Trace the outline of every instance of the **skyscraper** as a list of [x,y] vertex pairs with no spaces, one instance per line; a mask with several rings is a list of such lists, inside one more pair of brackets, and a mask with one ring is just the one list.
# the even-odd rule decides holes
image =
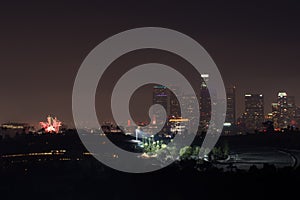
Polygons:
[[263,94],[245,94],[245,111],[242,118],[243,118],[243,122],[245,126],[245,128],[249,131],[256,131],[261,129],[263,125],[262,124],[264,121],[264,99]]
[[279,91],[277,98],[277,102],[272,104],[273,119],[275,128],[286,128],[291,125],[294,125],[292,124],[291,124],[296,115],[296,110],[295,97],[293,96],[288,96],[286,92],[285,91],[281,91],[280,93]]
[[297,108],[296,104],[295,97],[296,96],[288,96],[287,101],[288,99],[288,113],[290,121],[290,125],[293,126],[297,125],[296,124],[296,119],[295,121]]
[[[169,104],[169,98],[168,91],[167,87],[161,85],[157,85],[153,87],[153,104],[159,104],[164,107],[164,108],[168,117],[170,113]],[[163,113],[159,113],[158,109],[157,111],[156,109],[154,115],[160,115]]]
[[204,131],[207,130],[211,117],[211,102],[210,93],[206,84],[209,78],[209,74],[202,74],[201,76],[203,80],[202,79],[200,90],[200,98],[199,96],[200,104],[200,126]]
[[231,87],[226,88],[227,102],[227,110],[225,122],[234,125],[236,122],[236,95],[235,86]]
[[182,96],[180,88],[176,86],[170,86],[169,94],[170,108],[169,107],[170,111],[170,116],[175,117],[179,117],[181,116],[180,109],[180,103],[177,98],[176,95],[177,94],[178,94],[178,98],[181,98]]
[[[198,100],[196,96],[192,95],[183,95],[182,98],[183,104],[183,108],[187,114],[186,119],[187,117],[191,126],[199,126],[199,107],[197,107],[197,105],[199,106]],[[197,119],[198,117],[198,121]]]
[[[167,117],[180,117],[180,105],[178,100],[174,92],[175,92],[175,89],[177,94],[181,93],[180,92],[178,87],[173,86],[168,89],[167,87],[160,85],[156,85],[153,89],[153,104],[158,104],[162,105],[165,109],[166,111]],[[160,113],[156,113],[154,114],[158,114]]]

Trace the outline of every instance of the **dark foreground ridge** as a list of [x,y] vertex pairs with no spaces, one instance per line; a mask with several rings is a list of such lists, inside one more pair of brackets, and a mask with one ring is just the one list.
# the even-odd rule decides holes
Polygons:
[[[216,167],[212,162],[200,163],[192,159],[178,161],[163,169],[155,172],[143,174],[130,174],[116,171],[105,166],[96,160],[92,156],[88,155],[75,132],[69,131],[63,135],[19,136],[15,139],[2,140],[0,145],[1,149],[1,156],[0,189],[1,199],[74,199],[193,199],[211,199],[220,198],[224,199],[259,198],[269,199],[275,198],[294,198],[298,191],[298,184],[300,180],[300,167],[290,167],[276,168],[273,164],[264,163],[262,168],[252,167],[248,170],[242,170],[238,169],[226,170]],[[229,146],[231,151],[234,152],[244,148],[255,148],[270,147],[278,149],[282,148],[295,150],[299,149],[300,139],[300,134],[295,133],[283,135],[255,135],[222,137],[219,142],[220,147],[225,141]],[[32,154],[38,150],[47,154]]]

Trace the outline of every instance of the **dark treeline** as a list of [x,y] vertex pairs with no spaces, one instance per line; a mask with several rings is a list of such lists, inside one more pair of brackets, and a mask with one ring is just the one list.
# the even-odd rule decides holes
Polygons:
[[[71,131],[61,135],[20,135],[13,139],[3,139],[0,143],[0,151],[1,155],[16,153],[24,153],[49,151],[55,149],[67,149],[66,155],[60,156],[55,156],[45,159],[37,157],[21,160],[25,158],[0,158],[1,169],[0,174],[0,199],[107,199],[210,199],[221,198],[225,199],[262,198],[267,199],[276,198],[289,199],[297,195],[300,178],[300,168],[289,167],[278,169],[273,165],[265,164],[263,168],[259,169],[254,166],[247,170],[224,171],[215,167],[210,163],[200,163],[195,160],[184,160],[178,161],[167,167],[155,172],[143,174],[130,174],[116,171],[100,163],[91,156],[80,156],[86,150],[75,132]],[[300,149],[300,134],[294,132],[282,134],[234,136],[220,137],[217,147],[227,143],[231,151],[239,148],[250,147],[255,148],[266,147]],[[63,161],[58,159],[66,156],[72,159]]]

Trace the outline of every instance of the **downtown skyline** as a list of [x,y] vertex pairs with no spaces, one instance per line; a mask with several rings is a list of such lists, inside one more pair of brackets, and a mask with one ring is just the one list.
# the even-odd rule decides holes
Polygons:
[[[95,2],[84,6],[75,2],[71,5],[65,2],[60,4],[52,2],[46,2],[46,6],[28,2],[15,5],[8,3],[3,3],[1,14],[2,35],[0,48],[3,57],[0,61],[2,75],[0,81],[2,92],[0,110],[0,122],[16,121],[33,123],[45,118],[49,114],[57,116],[72,126],[72,119],[71,100],[73,83],[78,69],[84,58],[95,46],[108,37],[122,31],[132,28],[147,26],[154,26],[170,28],[184,33],[196,39],[208,52],[217,65],[226,85],[236,85],[237,103],[237,117],[244,111],[244,93],[264,93],[266,113],[271,111],[271,105],[279,91],[285,91],[291,96],[295,96],[297,105],[300,105],[300,94],[298,88],[300,40],[299,41],[300,29],[296,25],[299,18],[297,3],[288,3],[284,5],[275,2],[271,5],[266,3],[254,2],[243,5],[239,4],[221,3],[217,8],[215,4],[205,3],[178,4],[161,3],[159,7],[149,2],[137,9],[130,3],[119,2],[118,6]],[[115,74],[117,70],[123,71],[122,67],[136,62],[130,57],[124,59],[111,71]],[[147,59],[147,55],[140,55],[139,62]],[[170,61],[169,66],[176,65],[175,61]],[[159,60],[164,58],[151,54]],[[185,12],[184,16],[177,14]],[[110,13],[109,9],[115,11]]]

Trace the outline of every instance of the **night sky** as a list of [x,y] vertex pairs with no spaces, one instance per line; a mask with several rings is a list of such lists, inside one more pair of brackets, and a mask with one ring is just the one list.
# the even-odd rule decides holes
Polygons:
[[[109,4],[98,1],[81,2],[77,1],[21,2],[13,1],[9,3],[0,3],[0,51],[1,55],[0,64],[1,69],[0,86],[1,90],[0,107],[0,123],[12,121],[35,123],[45,118],[49,114],[53,114],[71,126],[72,122],[72,112],[71,108],[73,83],[77,72],[83,60],[94,47],[110,36],[125,30],[140,27],[152,26],[170,28],[186,34],[197,40],[209,53],[217,65],[222,75],[226,85],[236,85],[238,97],[238,115],[243,111],[243,93],[248,92],[265,94],[265,105],[266,111],[270,111],[270,103],[275,100],[278,91],[285,90],[291,95],[296,96],[296,102],[300,105],[299,77],[300,73],[300,4],[295,1],[282,1],[283,4],[272,1],[264,3],[252,1],[246,2],[211,1],[204,3],[200,3],[165,1],[165,3],[149,1],[130,2],[118,1]],[[130,63],[129,57],[125,63]]]

